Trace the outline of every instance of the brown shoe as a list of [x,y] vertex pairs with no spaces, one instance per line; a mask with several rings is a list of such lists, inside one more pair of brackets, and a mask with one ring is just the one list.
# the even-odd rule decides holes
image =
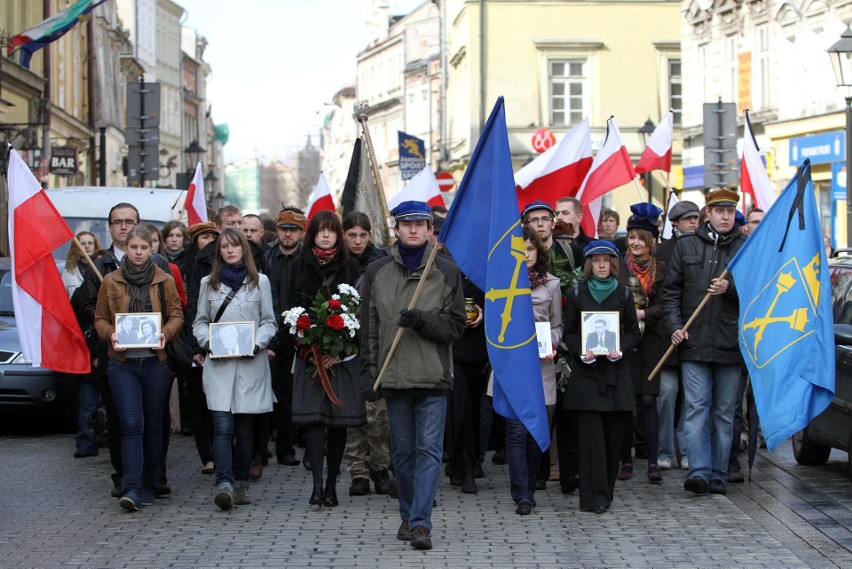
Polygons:
[[403,520],[401,523],[396,536],[397,540],[404,541],[411,541],[411,532],[408,520]]
[[415,526],[411,531],[411,537],[410,544],[413,548],[423,550],[428,550],[432,548],[431,533],[428,529],[422,526]]
[[262,476],[263,468],[262,464],[258,461],[252,461],[251,465],[249,469],[249,479],[252,481],[256,481],[260,480]]

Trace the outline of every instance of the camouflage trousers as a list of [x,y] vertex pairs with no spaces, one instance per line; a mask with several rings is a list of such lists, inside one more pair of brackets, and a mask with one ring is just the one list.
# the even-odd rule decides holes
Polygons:
[[345,453],[346,464],[352,478],[372,478],[369,473],[389,469],[389,444],[388,440],[389,426],[385,400],[382,399],[376,402],[366,402],[366,409],[367,423],[364,427],[348,429]]

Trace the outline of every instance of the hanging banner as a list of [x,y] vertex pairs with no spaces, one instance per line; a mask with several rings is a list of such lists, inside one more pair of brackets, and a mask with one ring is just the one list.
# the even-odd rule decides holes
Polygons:
[[425,144],[423,140],[398,130],[399,150],[399,167],[401,174],[402,180],[406,181],[412,178],[425,168],[426,164],[425,155]]

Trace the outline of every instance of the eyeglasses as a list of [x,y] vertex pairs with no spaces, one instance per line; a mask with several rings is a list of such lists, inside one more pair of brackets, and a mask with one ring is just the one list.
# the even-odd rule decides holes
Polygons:
[[528,218],[527,223],[530,224],[537,224],[541,223],[552,222],[552,218],[548,216],[543,216],[545,217],[534,217]]
[[115,227],[124,226],[132,227],[136,225],[138,221],[130,219],[116,219],[111,221],[110,220],[110,225]]

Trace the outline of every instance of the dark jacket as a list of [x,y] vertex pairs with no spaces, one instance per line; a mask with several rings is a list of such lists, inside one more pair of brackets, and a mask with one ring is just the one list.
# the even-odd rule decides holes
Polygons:
[[[695,234],[682,237],[677,240],[671,260],[663,291],[664,330],[669,337],[676,329],[681,329],[697,308],[707,293],[712,278],[717,278],[747,239],[737,228],[724,235],[717,235],[710,227],[709,222],[705,222],[697,230]],[[689,340],[679,345],[679,354],[681,361],[693,361],[736,364],[743,363],[739,348],[737,323],[739,310],[738,293],[733,279],[729,276],[729,287],[725,294],[712,296],[688,330]]]
[[[452,389],[453,375],[452,343],[462,336],[466,321],[461,274],[453,261],[445,255],[437,255],[415,307],[421,311],[421,322],[403,333],[393,357],[383,378],[382,388],[386,396],[394,390],[427,390],[448,392]],[[372,387],[387,356],[397,331],[400,312],[408,307],[425,267],[433,245],[427,244],[419,267],[410,274],[401,258],[397,246],[392,247],[388,256],[370,264],[365,274],[362,288],[361,321],[361,385]]]
[[217,241],[212,241],[199,251],[197,249],[191,266],[188,270],[189,275],[185,284],[188,302],[186,313],[186,336],[195,354],[205,355],[204,347],[199,346],[193,333],[192,326],[197,315],[201,280],[211,273],[213,261],[217,251]]
[[322,292],[326,298],[330,298],[333,294],[337,294],[337,286],[344,283],[354,287],[355,283],[360,275],[360,270],[356,260],[341,256],[324,266],[319,265],[311,249],[303,248],[293,268],[289,298],[289,307],[301,306],[307,310],[312,306],[317,292]]
[[[465,327],[461,338],[453,343],[453,358],[456,363],[480,363],[484,366],[488,361],[484,321],[475,327]],[[473,298],[475,304],[483,308],[485,304],[484,293],[478,288],[463,274],[463,292],[464,298]]]
[[291,354],[295,352],[295,344],[287,326],[283,325],[282,313],[291,308],[290,301],[290,290],[294,268],[297,263],[302,249],[300,243],[292,254],[284,254],[276,243],[265,251],[264,258],[264,263],[271,287],[274,311],[278,325],[278,332],[266,347],[277,354]]
[[[357,261],[360,267],[361,275],[365,273],[369,264],[388,255],[387,251],[377,247],[370,241],[361,255],[354,257]],[[358,288],[360,288],[360,283],[359,281]]]
[[[590,294],[587,282],[583,282],[573,289],[564,310],[564,331],[563,340],[570,353],[575,356],[564,402],[564,409],[605,412],[620,411],[631,411],[635,408],[634,391],[626,355],[638,345],[639,331],[635,308],[630,292],[624,285],[620,285],[600,305]],[[623,357],[615,362],[609,361],[605,356],[597,357],[594,363],[587,364],[579,360],[585,349],[585,340],[582,336],[582,311],[619,311],[620,331],[620,347]]]

